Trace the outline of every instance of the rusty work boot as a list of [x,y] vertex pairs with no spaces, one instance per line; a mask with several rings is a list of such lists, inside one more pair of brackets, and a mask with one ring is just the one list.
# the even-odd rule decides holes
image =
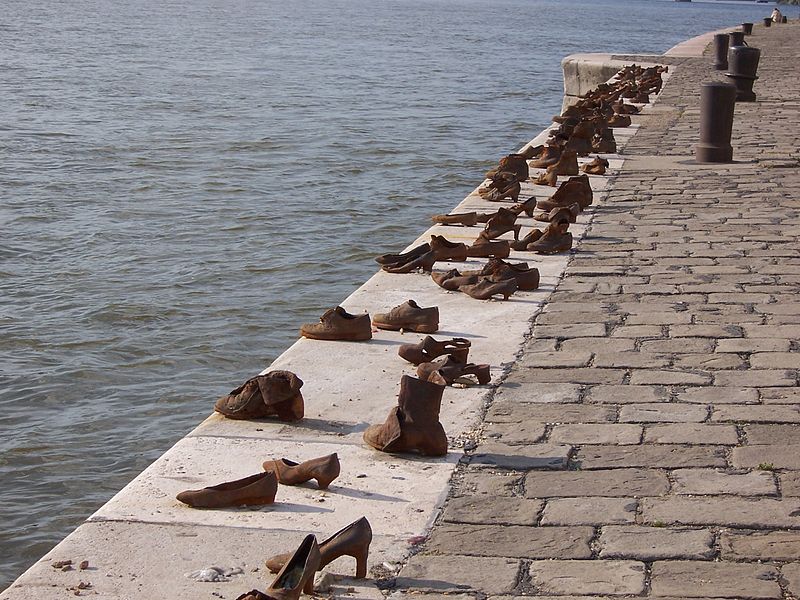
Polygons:
[[447,454],[447,438],[439,419],[442,396],[445,386],[404,375],[401,380],[398,406],[394,407],[383,424],[369,426],[363,434],[364,441],[377,450],[393,453],[416,453],[427,456],[443,456]]
[[545,171],[539,174],[533,182],[536,185],[540,185],[553,187],[557,187],[558,169],[558,163],[547,167]]
[[337,454],[334,453],[326,456],[298,463],[285,458],[266,461],[262,465],[264,470],[275,474],[279,483],[285,485],[298,485],[315,478],[320,489],[327,489],[332,481],[340,475],[340,462]]
[[[475,275],[489,277],[494,280],[499,281],[514,278],[517,282],[518,290],[529,291],[537,289],[540,281],[540,275],[537,267],[529,268],[527,263],[521,263],[513,264],[497,258],[491,258],[483,268],[479,271],[470,271],[462,273],[464,276]],[[525,250],[527,245],[521,249]]]
[[442,341],[438,341],[430,336],[426,336],[423,340],[416,344],[404,344],[399,347],[398,351],[398,355],[412,364],[417,365],[425,362],[429,362],[443,355],[453,355],[455,359],[465,363],[467,362],[471,342],[463,338],[455,338]]
[[380,313],[375,315],[373,319],[373,325],[379,329],[394,330],[405,330],[423,333],[433,333],[438,330],[439,314],[437,307],[421,308],[413,299],[391,309],[388,313]]
[[556,146],[547,144],[542,150],[537,158],[530,163],[530,166],[536,168],[546,168],[551,165],[557,163],[561,155],[561,149]]
[[303,384],[302,380],[290,371],[277,370],[250,379],[227,395],[219,399],[216,403],[214,409],[228,418],[237,419],[249,419],[273,417],[283,421],[296,421],[303,418],[304,410],[304,403],[300,389]]
[[583,165],[581,169],[584,173],[595,175],[605,175],[606,170],[609,166],[609,161],[606,159],[598,156],[592,161]]
[[325,312],[320,319],[319,323],[305,324],[301,326],[300,335],[309,339],[324,340],[363,341],[372,339],[372,329],[369,314],[352,315],[340,306]]

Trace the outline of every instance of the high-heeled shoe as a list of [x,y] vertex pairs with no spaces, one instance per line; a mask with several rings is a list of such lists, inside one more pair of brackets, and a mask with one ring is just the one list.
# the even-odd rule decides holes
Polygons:
[[477,379],[479,384],[483,385],[488,384],[491,379],[490,372],[490,365],[486,364],[461,363],[449,355],[436,361],[420,364],[417,369],[417,374],[420,379],[441,385],[452,385],[456,379],[464,377],[468,375],[474,375]]
[[220,508],[242,506],[264,505],[273,503],[278,487],[277,480],[274,473],[260,473],[237,480],[203,488],[198,490],[187,490],[179,493],[176,497],[179,501],[195,508]]
[[452,269],[446,272],[432,272],[432,278],[436,284],[445,289],[451,291],[457,291],[460,286],[472,283],[476,283],[479,279],[476,277],[465,277],[456,269]]
[[315,574],[319,569],[321,558],[319,547],[315,535],[307,535],[296,551],[288,559],[278,573],[271,585],[266,589],[265,596],[271,600],[299,600],[301,593],[312,594]]
[[481,243],[480,240],[487,242],[498,238],[504,234],[509,232],[513,232],[513,239],[517,240],[521,229],[521,225],[515,224],[504,224],[493,226],[490,221],[486,227],[479,235],[475,243]]
[[340,463],[337,452],[326,456],[309,460],[299,463],[284,458],[266,461],[262,465],[264,470],[275,474],[279,483],[285,485],[297,485],[315,479],[320,489],[327,489],[332,481],[340,475]]
[[487,201],[498,202],[508,199],[513,202],[517,202],[521,189],[520,181],[512,181],[501,187],[491,188],[481,188],[479,191],[479,195]]
[[[369,548],[372,538],[372,529],[366,517],[361,518],[335,533],[324,541],[318,544],[320,556],[320,561],[317,570],[321,570],[330,563],[342,556],[350,556],[356,559],[356,571],[355,578],[360,579],[365,578],[367,574],[367,563]],[[273,573],[283,568],[290,556],[289,552],[271,557],[266,562],[267,568]]]
[[533,229],[521,239],[511,242],[510,245],[511,249],[518,251],[523,251],[527,250],[528,246],[532,243],[540,239],[543,234],[541,230],[537,229]]
[[512,278],[500,281],[494,281],[488,277],[484,277],[477,283],[468,285],[464,285],[459,288],[460,291],[476,299],[485,300],[497,295],[502,295],[504,300],[507,300],[518,288],[516,280]]
[[537,203],[536,197],[532,196],[523,202],[513,205],[509,210],[516,213],[518,215],[524,212],[528,217],[532,216]]
[[381,255],[375,258],[375,261],[382,265],[400,263],[400,262],[404,263],[414,259],[430,251],[430,246],[428,243],[424,243],[404,253],[386,254]]
[[399,347],[398,351],[398,355],[409,362],[416,365],[426,362],[429,362],[443,355],[451,355],[457,360],[463,363],[467,362],[471,342],[463,338],[454,338],[449,340],[439,341],[430,336],[426,336],[423,340],[416,344],[404,344]]

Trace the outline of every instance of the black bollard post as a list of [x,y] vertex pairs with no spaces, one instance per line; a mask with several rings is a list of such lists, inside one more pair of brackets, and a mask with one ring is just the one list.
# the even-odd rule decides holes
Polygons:
[[781,23],[788,23],[788,17],[784,15],[783,17],[782,15]]
[[724,70],[728,68],[728,60],[727,58],[729,46],[729,34],[714,34],[714,66],[716,70]]
[[733,31],[729,33],[729,47],[747,45],[744,39],[745,35],[743,31]]
[[743,23],[741,24],[742,30],[745,35],[752,35],[753,25],[753,23]]
[[730,143],[731,137],[736,95],[736,87],[728,83],[715,82],[702,84],[701,88],[700,141],[695,148],[695,158],[698,163],[720,163],[731,162],[733,157],[733,151]]
[[756,95],[752,90],[754,82],[758,77],[756,76],[760,57],[760,50],[756,48],[744,46],[735,46],[729,49],[728,57],[729,69],[726,75],[735,85],[737,90],[736,99],[738,101],[752,102],[756,100]]
[[772,21],[771,17],[765,17],[763,20],[763,22],[764,26],[768,28],[771,27]]

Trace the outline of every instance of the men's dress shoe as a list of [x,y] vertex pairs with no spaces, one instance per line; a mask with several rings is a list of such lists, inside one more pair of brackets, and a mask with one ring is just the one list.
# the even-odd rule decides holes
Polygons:
[[337,454],[334,453],[326,456],[298,463],[285,458],[266,461],[262,465],[265,471],[273,472],[276,476],[279,483],[285,485],[297,485],[315,479],[320,489],[327,489],[332,481],[340,475],[340,462]]
[[391,453],[417,453],[428,456],[444,456],[447,452],[447,438],[439,419],[442,396],[445,386],[404,375],[401,380],[398,405],[391,410],[385,422],[380,425],[372,425],[365,430],[363,438],[366,443],[378,450]]
[[388,313],[381,313],[374,315],[373,324],[377,328],[389,330],[400,330],[400,329],[422,333],[434,333],[438,330],[439,320],[438,307],[421,308],[413,299],[391,309]]
[[[372,538],[372,529],[366,517],[361,518],[335,533],[323,542],[319,543],[320,561],[318,570],[322,569],[330,563],[342,556],[350,556],[356,559],[356,571],[355,578],[359,579],[367,577],[367,563],[369,548]],[[287,553],[274,556],[265,561],[267,568],[273,573],[278,571],[284,566],[291,555]]]
[[180,501],[195,508],[219,508],[269,504],[273,503],[278,487],[277,479],[273,473],[264,472],[241,479],[212,486],[197,490],[189,490],[179,493],[176,498]]
[[398,351],[398,355],[409,362],[416,365],[425,362],[429,362],[440,356],[447,355],[451,355],[457,360],[466,364],[471,344],[469,340],[462,338],[455,338],[442,341],[438,341],[430,336],[426,336],[423,340],[416,344],[404,344],[399,347]]
[[473,245],[467,248],[467,255],[470,257],[485,258],[489,257],[506,258],[510,253],[510,244],[508,240],[487,241],[486,239],[479,236]]
[[462,363],[449,355],[434,361],[420,364],[417,369],[417,374],[420,379],[442,385],[451,385],[458,379],[471,375],[476,377],[479,384],[484,385],[489,383],[491,379],[490,372],[490,365],[486,364],[479,365],[472,363]]
[[305,324],[300,328],[300,335],[309,339],[324,340],[363,341],[372,339],[372,329],[369,314],[354,315],[349,313],[340,306],[325,312],[320,319],[319,323]]
[[249,419],[273,417],[283,421],[295,421],[303,418],[304,410],[304,403],[300,389],[303,384],[302,380],[290,371],[277,370],[250,379],[227,395],[219,399],[215,404],[214,410],[229,418],[236,419]]
[[552,197],[539,201],[538,206],[541,210],[549,211],[556,207],[569,206],[576,202],[583,210],[592,204],[593,194],[588,176],[584,174],[579,176],[572,177],[568,180],[562,183]]

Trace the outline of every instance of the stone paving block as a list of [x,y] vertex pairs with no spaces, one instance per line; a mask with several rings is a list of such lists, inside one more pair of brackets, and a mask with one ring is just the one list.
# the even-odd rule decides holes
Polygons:
[[561,342],[561,351],[588,351],[598,355],[602,353],[632,351],[635,349],[635,340],[628,338],[572,338]]
[[757,531],[723,530],[720,536],[720,543],[721,557],[726,560],[737,560],[794,561],[800,560],[800,531]]
[[676,529],[663,527],[617,526],[603,526],[599,540],[600,558],[626,558],[647,561],[681,558],[696,560],[705,560],[713,558],[715,554],[713,531],[706,529]]
[[771,388],[767,387],[758,389],[761,400],[764,404],[800,404],[800,387],[781,387]]
[[659,325],[682,324],[687,324],[691,322],[691,315],[687,312],[645,312],[645,313],[630,315],[625,321],[627,325]]
[[734,445],[738,444],[738,435],[735,425],[712,425],[697,423],[677,423],[673,424],[659,424],[646,426],[644,436],[644,443],[677,444],[699,444]]
[[782,594],[777,580],[778,576],[777,570],[771,566],[752,564],[737,564],[718,562],[680,561],[664,561],[654,563],[651,578],[651,597],[674,596],[684,598],[708,597],[713,598],[733,598],[762,599],[781,598]]
[[709,353],[714,351],[716,341],[712,338],[698,337],[699,338],[684,337],[677,339],[649,340],[643,340],[640,347],[643,352],[670,354],[687,352],[692,353]]
[[512,496],[517,488],[521,486],[523,478],[521,474],[515,472],[493,473],[483,469],[468,468],[458,482],[454,486],[452,494],[470,497],[476,495],[498,497]]
[[637,595],[643,592],[645,584],[645,564],[637,561],[609,560],[579,561],[551,560],[553,561],[533,561],[528,568],[532,584],[538,593],[545,595],[618,595]]
[[535,385],[515,382],[513,378],[514,372],[509,377],[500,387],[495,398],[495,403],[502,402],[537,403],[575,403],[580,400],[581,390],[581,385],[562,383],[539,383]]
[[662,356],[647,353],[626,351],[625,352],[597,354],[593,363],[595,367],[630,368],[653,368],[669,366],[671,360]]
[[519,367],[584,367],[588,365],[592,358],[592,353],[588,352],[580,352],[558,351],[556,352],[549,352],[527,353],[519,362]]
[[527,421],[516,423],[496,423],[486,422],[484,431],[486,438],[506,444],[514,445],[535,443],[540,441],[544,438],[546,431],[546,425],[539,423]]
[[536,382],[595,384],[622,384],[626,375],[626,369],[594,368],[566,368],[558,369],[528,368],[524,375],[522,381]]
[[419,590],[431,590],[439,592],[458,591],[472,589],[491,594],[509,594],[516,585],[520,563],[517,559],[462,556],[455,555],[439,556],[423,554],[418,554],[411,557],[396,580],[397,587]]
[[711,420],[716,422],[735,421],[749,422],[800,423],[800,406],[784,405],[715,405],[712,411]]
[[696,337],[707,338],[738,338],[743,337],[742,327],[735,325],[692,324],[691,324],[686,325],[674,325],[669,327],[669,337],[688,337],[692,338]]
[[774,445],[751,445],[743,447],[734,448],[731,458],[732,465],[736,467],[751,468],[757,468],[762,465],[777,469],[796,470],[800,469],[800,445],[793,445],[785,444],[777,438]]
[[575,462],[583,469],[596,469],[630,467],[663,468],[704,467],[726,467],[725,448],[713,446],[687,447],[676,445],[660,444],[658,445],[624,446],[587,446],[580,448],[575,457]]
[[673,493],[681,495],[723,495],[727,494],[745,496],[756,496],[763,495],[772,496],[777,495],[777,488],[774,477],[770,472],[762,471],[749,472],[745,471],[705,469],[679,469],[672,472],[672,477],[674,482]]
[[653,325],[622,325],[615,327],[611,334],[611,338],[661,338],[665,337],[661,326]]
[[488,525],[499,525],[506,524],[531,526],[536,524],[543,505],[542,501],[532,500],[523,498],[493,497],[490,501],[483,497],[467,496],[452,498],[448,501],[443,514],[443,521],[448,522]]
[[779,477],[781,492],[784,497],[795,497],[800,496],[800,471],[787,471],[779,474]]
[[616,409],[612,406],[573,404],[522,404],[497,401],[491,405],[487,413],[487,421],[496,422],[519,423],[525,421],[533,421],[543,423],[596,423],[611,422],[616,419]]
[[667,389],[662,386],[609,385],[596,385],[587,388],[586,397],[586,402],[595,403],[618,404],[642,403],[665,402],[669,400]]
[[586,324],[588,323],[579,323],[577,324],[539,325],[534,326],[533,335],[536,338],[564,338],[587,337],[606,337],[606,325],[602,323]]
[[746,337],[751,338],[786,339],[795,340],[800,339],[800,325],[783,325],[779,326],[746,324],[742,326]]
[[695,404],[671,403],[660,403],[656,404],[633,404],[621,406],[618,421],[631,423],[666,422],[703,422],[707,417],[709,412],[706,406]]
[[564,443],[573,445],[592,444],[614,444],[623,445],[640,443],[642,432],[642,427],[637,425],[615,424],[566,424],[554,426],[550,434],[550,441],[554,443]]
[[678,368],[697,369],[719,370],[730,369],[738,369],[746,366],[746,361],[735,354],[725,353],[720,354],[683,354],[675,357],[674,362],[674,367]]
[[783,577],[787,584],[787,588],[790,594],[794,595],[796,597],[800,597],[800,563],[795,562],[795,563],[784,565],[781,570]]
[[680,402],[685,402],[705,404],[740,404],[757,403],[759,400],[759,393],[756,388],[738,387],[705,386],[703,387],[694,387],[688,388],[683,391],[678,392],[677,399]]
[[577,497],[573,498],[562,498],[548,500],[542,514],[541,526],[561,525],[592,525],[617,524],[629,524],[635,522],[638,503],[636,499],[613,497]]
[[800,445],[800,425],[789,424],[765,425],[752,424],[745,427],[748,444],[755,445],[768,445],[778,441],[783,444],[796,445]]
[[783,387],[796,385],[796,380],[794,374],[790,371],[766,369],[751,369],[742,371],[722,371],[714,373],[714,385],[719,386],[752,387]]
[[593,529],[589,527],[529,527],[512,525],[500,526],[453,525],[443,524],[434,528],[425,546],[425,551],[445,555],[459,554],[473,556],[496,556],[540,559],[549,558],[579,559],[591,557],[590,541],[593,536]]
[[753,368],[776,369],[800,369],[800,353],[778,352],[757,352],[750,355],[750,364]]
[[641,501],[640,510],[644,523],[651,524],[655,523],[693,525],[719,525],[729,527],[741,527],[761,529],[772,528],[800,528],[800,498],[776,499],[721,497],[693,498],[671,497],[669,498],[646,498]]
[[553,444],[537,444],[514,446],[491,441],[480,444],[470,459],[470,464],[474,466],[484,466],[519,470],[542,469],[562,469],[566,467],[568,456],[572,446]]
[[571,497],[624,497],[659,496],[667,493],[669,489],[669,482],[664,472],[653,469],[638,469],[621,468],[606,470],[549,472],[534,472],[527,474],[524,484],[526,498]]
[[712,381],[712,376],[708,374],[690,371],[646,369],[632,371],[629,383],[636,385],[709,385]]

